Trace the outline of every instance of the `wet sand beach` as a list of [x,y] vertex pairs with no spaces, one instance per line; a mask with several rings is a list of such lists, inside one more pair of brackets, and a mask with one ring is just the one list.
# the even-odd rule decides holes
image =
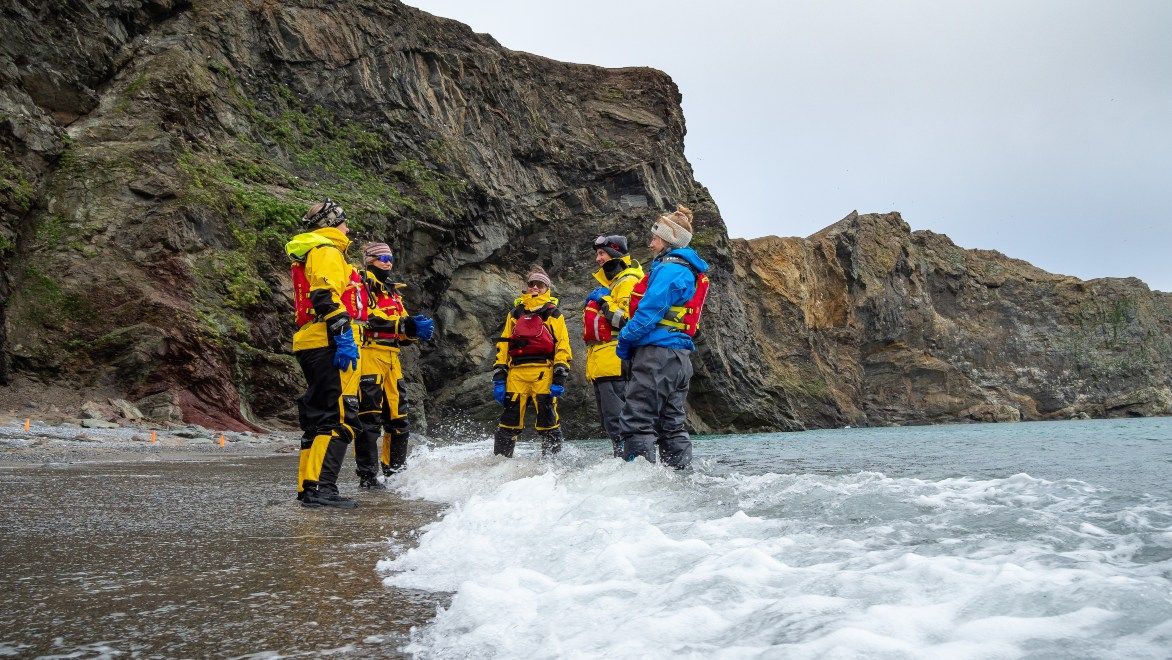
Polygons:
[[[0,655],[88,657],[121,654],[150,657],[322,654],[341,650],[349,657],[396,657],[412,626],[430,620],[444,598],[433,593],[384,587],[374,566],[397,546],[413,545],[416,530],[439,514],[439,505],[405,500],[391,492],[357,493],[352,461],[347,463],[341,481],[343,493],[359,497],[362,506],[352,511],[302,509],[294,503],[295,453],[260,456],[234,455],[180,447],[154,458],[113,450],[100,462],[87,461],[86,447],[72,453],[72,462],[12,460],[22,447],[0,446],[0,472],[6,484],[0,515],[0,570],[7,593],[0,617]],[[42,446],[59,446],[62,441],[46,440]]]

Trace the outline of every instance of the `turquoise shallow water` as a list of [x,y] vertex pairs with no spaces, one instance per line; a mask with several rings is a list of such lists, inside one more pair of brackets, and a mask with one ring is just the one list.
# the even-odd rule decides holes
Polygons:
[[946,478],[951,477],[1004,477],[1020,473],[1043,479],[1076,479],[1111,489],[1120,497],[1148,495],[1166,500],[1172,499],[1172,418],[1147,418],[1074,421],[819,430],[800,433],[696,437],[696,451],[707,469],[715,473],[807,472],[827,475],[863,471],[879,471],[890,477]]

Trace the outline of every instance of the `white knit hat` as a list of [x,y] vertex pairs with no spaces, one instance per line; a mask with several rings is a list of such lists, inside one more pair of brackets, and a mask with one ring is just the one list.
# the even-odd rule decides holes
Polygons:
[[653,235],[657,236],[673,247],[678,248],[686,247],[693,237],[691,220],[692,214],[691,210],[681,205],[677,205],[677,210],[671,213],[660,216],[653,225],[651,230]]

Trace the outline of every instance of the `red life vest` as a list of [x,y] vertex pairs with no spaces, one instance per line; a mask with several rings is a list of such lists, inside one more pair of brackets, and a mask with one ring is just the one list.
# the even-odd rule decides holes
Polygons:
[[510,337],[503,337],[501,341],[507,341],[509,345],[508,356],[515,358],[552,358],[555,351],[555,340],[546,322],[555,307],[551,302],[531,312],[519,305],[511,312],[515,320]]
[[[316,320],[315,313],[310,296],[310,285],[305,272],[305,261],[293,261],[290,272],[293,288],[296,324],[298,328]],[[343,305],[351,319],[355,321],[365,321],[367,315],[368,295],[357,270],[352,268],[349,284],[343,292],[341,299]]]
[[[611,341],[617,338],[617,330],[605,315],[601,314],[601,305],[597,302],[592,300],[587,302],[584,310],[583,329],[583,340],[588,343],[603,343]],[[624,272],[611,281],[609,288],[611,293],[619,282],[627,278],[636,278],[636,274]]]
[[[691,337],[695,336],[698,331],[703,306],[709,289],[710,281],[706,274],[698,272],[687,260],[670,255],[662,261],[684,265],[692,272],[696,280],[696,289],[692,297],[683,305],[671,306],[664,317],[658,323],[665,326],[674,331],[684,332]],[[632,292],[629,304],[629,317],[633,318],[641,300],[647,290],[651,274],[650,272],[637,283]]]
[[[398,292],[380,288],[374,295],[373,308],[380,310],[392,319],[400,319],[406,316],[406,311],[401,296]],[[367,335],[371,340],[398,342],[407,340],[408,336],[401,332],[397,333],[367,329]]]
[[584,319],[583,340],[588,343],[597,342],[610,342],[614,337],[611,324],[601,313],[598,302],[591,300],[586,305],[584,312]]

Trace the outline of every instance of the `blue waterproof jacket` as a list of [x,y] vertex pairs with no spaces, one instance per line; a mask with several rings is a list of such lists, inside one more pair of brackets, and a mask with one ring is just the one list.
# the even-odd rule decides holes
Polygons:
[[651,345],[693,351],[695,347],[691,337],[683,332],[675,331],[659,323],[666,315],[670,307],[687,303],[695,293],[696,278],[692,270],[681,264],[662,261],[668,255],[686,259],[699,273],[706,273],[709,267],[691,247],[684,247],[671,250],[656,257],[651,263],[648,286],[635,314],[623,328],[618,338],[619,343],[631,348]]

